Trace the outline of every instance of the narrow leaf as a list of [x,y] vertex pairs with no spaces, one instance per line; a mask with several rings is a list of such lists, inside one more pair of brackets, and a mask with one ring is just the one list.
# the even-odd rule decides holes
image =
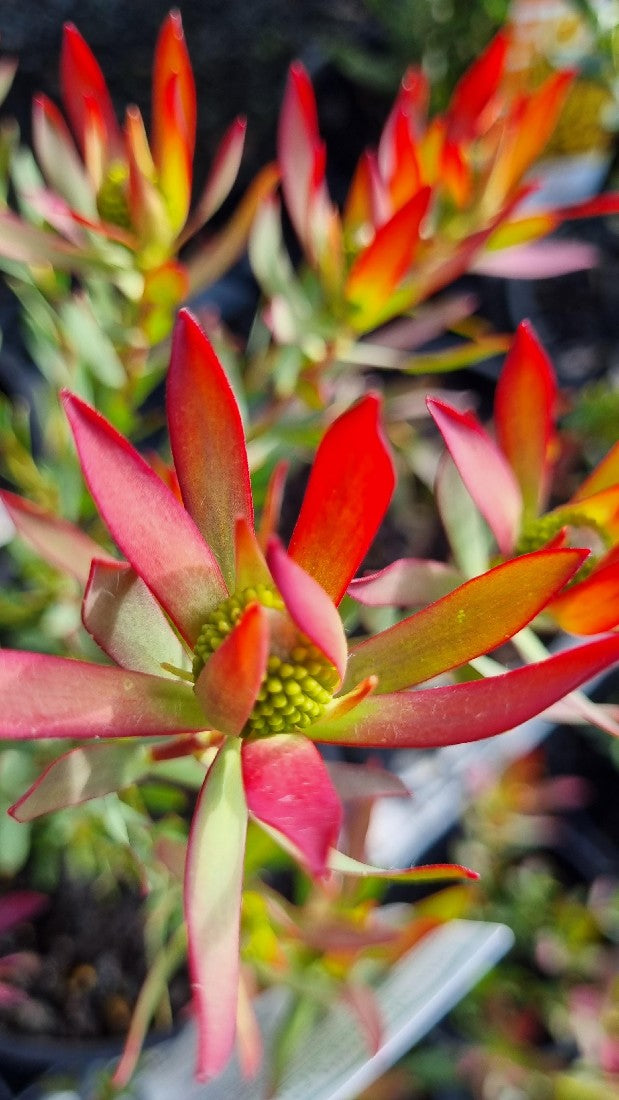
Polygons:
[[498,441],[520,486],[525,514],[534,517],[545,503],[548,492],[555,439],[554,419],[556,410],[557,386],[553,368],[530,323],[523,321],[519,326],[500,375],[495,394],[495,419]]
[[430,188],[423,188],[396,212],[392,218],[378,229],[371,243],[362,251],[354,262],[349,273],[345,290],[346,298],[351,311],[351,322],[358,331],[366,331],[380,321],[384,306],[413,263],[419,241],[421,223],[427,211],[431,195]]
[[127,563],[96,561],[92,565],[82,605],[82,620],[86,629],[106,654],[117,664],[125,668],[157,675],[173,675],[162,670],[163,662],[181,669],[186,664],[185,650],[161,608],[146,585]]
[[273,578],[291,617],[299,628],[336,668],[340,683],[345,673],[347,657],[347,642],[342,621],[331,599],[317,581],[300,567],[285,551],[277,539],[271,539],[267,551],[267,561]]
[[204,716],[190,686],[171,679],[63,658],[13,650],[2,650],[0,654],[0,737],[18,740],[50,738],[77,738],[153,736],[196,731],[205,727]]
[[619,637],[611,636],[566,651],[542,661],[500,675],[461,684],[369,697],[342,719],[322,718],[311,727],[311,734],[317,741],[385,749],[414,748],[432,748],[477,741],[509,730],[537,715],[596,675],[609,669],[619,660]]
[[36,550],[47,562],[72,576],[84,587],[87,583],[92,561],[96,558],[113,562],[111,556],[93,540],[73,524],[52,515],[33,503],[4,489],[0,494],[0,499],[4,505],[18,534]]
[[507,556],[512,552],[519,532],[522,510],[522,500],[518,484],[506,458],[472,413],[459,411],[445,403],[434,399],[427,399],[428,408],[442,435],[451,456],[466,487],[494,534],[500,551]]
[[30,821],[45,814],[114,792],[122,790],[152,770],[152,765],[143,749],[133,743],[105,743],[74,749],[60,756],[45,769],[35,782],[9,809],[11,816],[20,822]]
[[241,740],[234,738],[224,743],[209,771],[199,797],[190,831],[185,880],[185,911],[188,930],[188,959],[198,1031],[198,1053],[197,1072],[199,1079],[205,1080],[219,1074],[226,1064],[234,1046],[238,999],[239,969],[239,929],[247,814],[241,771]]
[[352,580],[348,588],[348,595],[363,605],[377,607],[387,606],[411,608],[424,606],[444,596],[460,584],[463,579],[458,570],[444,562],[419,559],[406,558],[397,560],[381,570]]
[[228,736],[234,737],[240,734],[251,713],[266,670],[269,638],[268,625],[265,609],[257,602],[248,606],[237,624],[214,653],[208,657],[195,684],[195,692],[202,705],[208,725]]
[[420,683],[492,650],[506,641],[538,614],[574,573],[586,556],[586,552],[570,549],[544,550],[519,557],[467,582],[437,602],[355,647],[350,656],[344,691],[371,674],[378,676],[377,693],[392,692]]
[[117,544],[191,646],[195,643],[207,612],[227,597],[227,590],[216,561],[191,518],[168,488],[124,438],[118,434],[104,418],[74,395],[64,393],[64,403],[73,432],[84,475],[99,510]]
[[380,403],[377,396],[369,394],[335,421],[327,431],[317,451],[298,520],[289,545],[289,554],[303,569],[317,580],[337,605],[372,543],[389,504],[395,483],[393,463],[379,420]]
[[194,317],[186,310],[181,310],[174,332],[172,353],[167,385],[167,408],[174,462],[186,507],[214,553],[230,590],[234,585],[235,563],[235,521],[242,515],[253,530],[253,507],[244,434],[239,409],[225,372],[205,334]]
[[312,875],[319,876],[324,873],[329,850],[337,841],[342,821],[342,809],[327,768],[315,746],[304,737],[297,734],[281,734],[244,743],[242,753],[243,779],[249,811],[261,822],[282,834],[293,846]]
[[361,862],[333,848],[329,856],[329,866],[332,871],[343,874],[353,875],[357,877],[375,877],[391,881],[414,882],[434,881],[442,879],[457,879],[464,878],[476,880],[480,877],[476,872],[460,865],[446,864],[421,865],[402,869],[385,869]]

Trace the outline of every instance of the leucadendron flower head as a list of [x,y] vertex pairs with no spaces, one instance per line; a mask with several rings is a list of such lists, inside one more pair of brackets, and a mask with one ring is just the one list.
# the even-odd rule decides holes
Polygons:
[[26,187],[15,181],[22,217],[7,209],[0,211],[0,255],[32,266],[35,271],[47,267],[81,276],[104,271],[129,299],[140,304],[140,323],[151,344],[168,335],[176,308],[192,292],[211,283],[233,264],[243,250],[252,214],[259,202],[276,185],[277,171],[268,165],[258,175],[228,224],[181,262],[178,253],[220,209],[235,184],[244,147],[246,120],[239,117],[230,125],[218,147],[201,193],[192,209],[197,112],[195,81],[179,10],[171,10],[162,25],[154,51],[150,134],[136,105],[128,106],[122,123],[117,117],[106,79],[93,53],[75,24],[64,24],[60,63],[60,92],[66,117],[43,93],[34,98],[32,128],[34,150],[41,176],[35,187],[29,175]]
[[[240,413],[223,369],[194,317],[182,311],[176,325],[167,389],[169,431],[179,493],[164,482],[126,440],[80,398],[67,392],[63,397],[88,487],[124,561],[109,559],[81,533],[9,493],[2,496],[19,532],[78,574],[88,571],[82,622],[113,665],[7,650],[0,653],[0,736],[8,739],[73,738],[94,742],[58,758],[11,810],[19,821],[120,788],[156,766],[157,757],[195,753],[206,773],[191,827],[186,861],[185,894],[189,962],[199,1032],[198,1073],[205,1078],[221,1071],[235,1040],[239,976],[239,915],[247,824],[250,816],[274,835],[315,879],[334,873],[379,873],[336,850],[342,817],[340,799],[315,741],[396,748],[442,745],[492,736],[537,713],[619,657],[619,638],[612,636],[495,678],[413,691],[409,690],[502,644],[536,615],[579,569],[587,552],[564,547],[527,554],[465,584],[445,598],[383,632],[348,646],[337,607],[382,521],[394,487],[394,466],[379,423],[380,400],[370,393],[329,425],[320,445],[288,549],[273,534],[275,489],[256,535],[246,447]],[[455,866],[397,871],[398,877],[429,878],[472,874]],[[135,738],[148,738],[148,761]]]
[[278,158],[284,203],[307,263],[302,278],[296,281],[285,249],[276,204],[270,197],[255,221],[249,250],[256,275],[268,296],[267,321],[279,343],[307,346],[309,356],[318,341],[344,349],[347,342],[418,306],[469,270],[508,276],[573,270],[593,263],[592,253],[572,243],[544,241],[543,251],[536,244],[566,219],[617,210],[618,196],[609,194],[571,208],[527,210],[520,206],[537,185],[528,178],[552,132],[574,74],[568,71],[552,74],[538,89],[513,95],[504,82],[509,36],[500,31],[460,79],[445,112],[429,117],[430,88],[424,71],[412,68],[406,72],[375,149],[365,151],[358,164],[341,212],[333,202],[327,180],[325,144],[320,133],[317,107],[310,77],[300,62],[292,64],[281,108],[278,132]]

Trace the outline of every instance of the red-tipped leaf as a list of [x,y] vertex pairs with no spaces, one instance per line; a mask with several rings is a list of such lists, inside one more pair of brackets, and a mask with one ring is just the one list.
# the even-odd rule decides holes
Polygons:
[[64,105],[84,156],[86,152],[87,130],[90,122],[91,110],[88,105],[96,102],[105,130],[106,143],[110,156],[119,155],[122,148],[121,136],[112,102],[104,76],[91,50],[73,23],[65,23],[64,28],[60,62],[60,81]]
[[518,484],[509,464],[496,444],[483,428],[473,413],[460,411],[437,399],[427,399],[428,408],[443,437],[447,448],[469,493],[494,534],[500,551],[506,556],[512,553],[520,528],[522,512],[522,499]]
[[91,538],[75,526],[46,512],[37,505],[4,489],[0,494],[0,499],[4,505],[19,536],[31,545],[44,560],[72,576],[83,586],[87,583],[92,561],[96,558],[112,561],[111,556]]
[[375,395],[370,394],[336,420],[327,431],[317,451],[301,510],[289,547],[289,554],[304,570],[316,579],[337,605],[340,600],[368,550],[389,505],[395,482],[393,463],[379,421],[380,401]]
[[195,692],[202,705],[209,726],[229,736],[237,736],[243,729],[253,709],[267,665],[269,634],[265,609],[256,603],[249,605],[235,627],[216,650],[207,660],[196,681]]
[[557,389],[553,368],[530,323],[522,322],[519,326],[499,378],[495,396],[495,421],[498,441],[520,486],[525,515],[535,516],[545,503],[548,491],[551,470],[552,450],[555,438],[554,423]]
[[535,716],[598,674],[612,667],[619,659],[619,636],[604,638],[504,674],[463,684],[368,697],[357,708],[339,720],[323,717],[310,728],[312,736],[316,741],[379,748],[429,748],[476,741],[504,732]]
[[104,652],[122,667],[155,675],[174,675],[162,669],[164,663],[183,669],[185,661],[185,650],[161,608],[146,585],[127,563],[94,560],[92,564],[82,606],[82,619],[84,626]]
[[117,544],[191,646],[195,644],[206,614],[228,595],[218,564],[191,518],[173,494],[136,451],[104,418],[75,395],[64,394],[64,403],[73,432],[84,476],[101,514]]
[[429,205],[432,191],[425,186],[399,209],[392,218],[378,229],[371,243],[360,253],[350,269],[345,290],[346,298],[351,310],[351,323],[360,331],[365,331],[381,321],[383,311],[391,295],[413,263],[420,237],[420,227]]
[[142,747],[133,743],[114,742],[91,745],[74,749],[61,755],[48,766],[31,786],[7,811],[18,822],[31,821],[45,814],[120,790],[128,786],[147,773],[152,767]]
[[244,433],[238,405],[223,368],[205,334],[196,320],[187,310],[181,310],[174,331],[172,353],[167,385],[167,407],[171,442],[175,466],[186,507],[216,556],[227,584],[231,589],[234,585],[235,555],[235,524],[237,517],[243,516],[253,531],[253,508]]
[[538,614],[571,577],[586,557],[586,551],[569,549],[539,551],[509,561],[465,583],[437,602],[355,647],[350,654],[344,691],[371,674],[378,675],[377,693],[397,691],[422,682],[484,654],[504,643]]
[[249,811],[260,821],[279,832],[291,843],[312,875],[319,876],[325,872],[329,850],[336,844],[342,820],[342,812],[340,802],[326,766],[314,745],[304,737],[294,734],[282,734],[245,743],[242,752],[243,780]]
[[184,37],[181,15],[178,10],[173,10],[168,15],[161,29],[155,51],[153,67],[153,91],[152,110],[153,150],[155,162],[161,168],[169,151],[169,143],[172,138],[169,127],[171,121],[169,99],[171,79],[173,80],[178,101],[178,114],[174,125],[180,126],[187,159],[191,163],[194,151],[196,123],[196,91],[192,68]]
[[156,736],[204,729],[204,716],[190,686],[175,680],[70,659],[14,650],[3,650],[0,654],[0,696],[3,702],[0,712],[0,737],[11,740],[31,740],[43,738],[80,738]]
[[190,831],[185,873],[184,902],[188,933],[188,960],[198,1035],[197,1075],[201,1081],[215,1076],[225,1067],[233,1048],[236,1029],[239,975],[239,930],[247,815],[241,770],[241,739],[233,738],[224,743],[209,771],[199,796]]
[[336,668],[341,683],[345,672],[347,656],[347,643],[342,621],[331,599],[317,581],[300,567],[285,551],[277,539],[272,539],[267,550],[267,561],[273,578],[291,617],[299,628]]

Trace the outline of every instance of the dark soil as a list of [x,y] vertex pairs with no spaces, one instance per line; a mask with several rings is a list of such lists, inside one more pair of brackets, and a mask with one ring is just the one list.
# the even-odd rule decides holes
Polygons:
[[[0,957],[17,952],[33,953],[31,961],[14,983],[27,994],[15,1004],[4,1004],[0,997],[0,1026],[7,1031],[77,1040],[123,1036],[128,1028],[134,1006],[146,973],[141,899],[135,892],[119,887],[113,895],[99,897],[89,883],[64,880],[45,911],[35,920],[21,924],[0,936]],[[173,1014],[180,1012],[189,999],[187,976],[180,975],[172,983],[170,995]]]

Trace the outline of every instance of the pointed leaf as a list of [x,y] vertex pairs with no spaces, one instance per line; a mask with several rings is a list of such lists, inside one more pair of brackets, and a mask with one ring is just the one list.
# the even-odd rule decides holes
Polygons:
[[182,669],[185,665],[185,650],[164,613],[148,588],[127,563],[94,560],[92,564],[82,606],[82,620],[86,629],[105,653],[117,664],[125,668],[161,676],[174,675],[161,668],[163,662]]
[[519,487],[510,466],[502,453],[471,412],[461,412],[443,402],[428,397],[427,405],[466,487],[494,534],[500,551],[506,556],[512,553],[519,532],[522,509],[522,501]]
[[289,554],[303,569],[317,580],[337,605],[340,601],[349,583],[368,550],[387,509],[395,483],[393,464],[378,418],[380,406],[377,396],[369,394],[335,421],[327,431],[317,451],[301,510],[289,545]]
[[475,880],[479,878],[478,873],[460,865],[448,864],[439,864],[415,866],[403,869],[384,869],[358,861],[338,850],[332,849],[329,856],[329,866],[332,871],[343,874],[353,875],[359,877],[375,877],[391,881],[414,882],[436,881],[442,879],[456,879],[465,878]]
[[504,31],[500,31],[481,54],[466,71],[456,86],[450,102],[447,114],[450,135],[458,141],[476,138],[480,119],[492,96],[496,94],[504,69],[509,42],[509,37]]
[[262,169],[251,183],[230,219],[216,235],[207,240],[206,244],[193,253],[187,263],[191,292],[196,294],[211,284],[224,274],[242,255],[246,247],[253,223],[261,204],[268,200],[279,180],[279,175],[276,164],[269,164]]
[[258,532],[258,536],[261,547],[265,548],[270,538],[277,533],[279,524],[286,479],[289,466],[288,462],[282,460],[276,463],[269,478]]
[[195,644],[206,614],[228,595],[218,564],[190,517],[167,487],[142,458],[99,414],[74,395],[64,393],[64,404],[71,425],[85,478],[101,514],[117,544],[191,646]]
[[596,634],[619,627],[619,561],[606,565],[602,564],[583,580],[572,586],[553,600],[548,610],[561,628],[569,633],[580,635]]
[[587,478],[581,483],[578,489],[571,499],[571,503],[584,499],[592,495],[610,488],[619,484],[619,442],[616,442],[606,455]]
[[45,95],[39,95],[34,98],[32,127],[33,143],[38,162],[45,176],[47,183],[81,213],[92,218],[97,218],[95,197],[70,133],[62,116],[53,103]]
[[492,650],[506,641],[538,614],[574,573],[586,556],[586,551],[560,549],[551,551],[544,550],[519,557],[467,582],[437,602],[355,647],[350,655],[344,691],[370,674],[378,675],[377,693],[392,692],[420,683]]
[[205,334],[193,316],[186,310],[181,310],[173,335],[173,347],[167,385],[167,408],[174,461],[185,504],[215,554],[230,590],[234,587],[235,549],[235,521],[242,515],[253,530],[253,508],[243,427],[237,403],[223,368]]
[[201,703],[210,726],[228,736],[234,737],[240,734],[251,713],[266,670],[269,643],[268,622],[265,609],[257,602],[248,606],[237,624],[214,653],[208,657],[195,684],[195,692]]
[[169,77],[162,101],[163,113],[161,131],[165,138],[159,153],[155,152],[154,158],[158,169],[158,190],[163,197],[170,225],[175,234],[179,234],[187,219],[191,198],[192,174],[192,156],[190,149],[193,145],[193,139],[189,134],[181,96],[181,90],[178,75],[174,74]]
[[587,270],[597,267],[600,258],[599,251],[596,247],[585,242],[575,241],[544,241],[538,244],[522,244],[498,250],[492,241],[493,251],[487,251],[475,260],[473,267],[474,273],[501,278],[538,280],[551,278],[568,273]]
[[493,213],[500,208],[511,195],[521,179],[543,150],[554,128],[574,74],[568,70],[554,74],[534,92],[518,100],[505,124],[504,134],[489,177],[484,188],[484,204],[486,209]]
[[364,605],[378,607],[384,606],[421,607],[442,597],[462,583],[463,578],[457,569],[443,562],[420,559],[407,558],[397,560],[380,571],[352,580],[348,588],[348,595]]
[[188,931],[188,959],[198,1031],[198,1052],[197,1075],[202,1081],[214,1076],[224,1068],[232,1051],[236,1028],[239,974],[239,931],[247,816],[241,771],[241,740],[234,738],[224,743],[209,771],[199,797],[191,826],[186,865],[184,904]]
[[291,66],[280,114],[278,130],[278,160],[282,177],[282,188],[288,212],[299,239],[306,248],[311,246],[308,222],[313,188],[321,167],[324,176],[324,154],[318,128],[318,120],[314,93],[310,79],[304,67],[298,61]]
[[130,785],[153,769],[142,747],[124,743],[104,743],[71,750],[50,763],[31,787],[8,809],[11,816],[19,822],[26,822],[64,807],[74,806],[88,800],[121,790]]
[[173,78],[179,105],[179,118],[182,122],[182,129],[187,161],[191,164],[194,151],[197,108],[195,82],[185,40],[180,12],[175,8],[167,16],[162,26],[156,45],[153,66],[153,86],[152,119],[154,160],[161,170],[169,150],[169,144],[173,137],[170,132],[170,123],[177,125],[170,117],[168,99],[171,82]]
[[228,196],[237,178],[243,151],[247,124],[246,119],[238,117],[228,129],[218,148],[202,195],[182,235],[181,242],[186,241],[204,225],[220,207]]
[[89,104],[96,104],[105,129],[105,142],[110,156],[119,156],[122,148],[121,136],[113,106],[104,76],[92,52],[73,23],[65,23],[64,28],[60,62],[60,81],[64,105],[84,156],[86,152],[87,131],[89,120]]
[[420,226],[429,206],[431,191],[427,187],[422,189],[394,214],[392,218],[378,229],[372,241],[358,256],[351,267],[346,284],[345,293],[351,314],[351,322],[358,331],[366,331],[380,321],[384,306],[413,263],[420,237]]
[[104,549],[77,527],[46,512],[35,504],[4,489],[0,494],[0,499],[4,505],[19,535],[26,541],[49,563],[72,576],[84,587],[87,583],[93,558],[114,561]]
[[411,196],[418,192],[423,183],[419,158],[417,142],[413,132],[413,125],[408,104],[401,102],[399,111],[392,112],[391,121],[391,151],[385,140],[388,131],[389,121],[382,133],[378,153],[379,163],[385,176],[388,180],[392,211],[396,211],[406,203]]
[[170,679],[58,657],[4,649],[0,654],[0,696],[3,702],[0,712],[0,737],[18,740],[50,738],[79,738],[153,736],[196,731],[205,727],[204,716],[190,686]]
[[378,676],[371,675],[366,678],[361,680],[353,689],[344,694],[340,694],[329,703],[326,708],[325,713],[332,717],[339,717],[345,715],[352,709],[358,706],[359,702],[375,691],[378,683]]
[[340,683],[344,675],[347,658],[347,642],[342,621],[332,601],[318,582],[301,568],[285,551],[277,539],[272,539],[267,550],[267,561],[273,578],[291,617],[298,627],[337,669]]
[[321,719],[311,727],[312,738],[323,742],[380,748],[431,748],[476,741],[504,732],[535,716],[598,674],[612,667],[619,659],[619,637],[612,636],[566,651],[540,662],[489,678],[451,686],[399,692],[365,699],[358,708],[339,720]]
[[47,263],[60,270],[80,273],[105,266],[91,247],[79,248],[54,233],[29,224],[8,210],[0,210],[0,255],[19,262],[40,264]]
[[235,587],[237,591],[263,584],[272,588],[273,581],[263,553],[253,529],[243,517],[238,517],[235,526]]
[[530,323],[525,321],[519,325],[510,351],[507,356],[496,387],[494,412],[498,441],[520,486],[525,514],[534,517],[546,502],[551,470],[552,450],[555,440],[554,418],[557,395],[557,386],[553,368]]
[[175,231],[164,198],[154,179],[150,178],[148,168],[139,162],[145,158],[139,144],[144,135],[141,117],[136,109],[127,112],[126,123],[126,141],[129,172],[128,201],[131,225],[144,247],[149,262],[143,266],[151,266],[153,262],[166,260],[170,252]]
[[249,812],[260,821],[282,834],[295,848],[312,875],[319,876],[324,873],[329,850],[336,843],[342,823],[342,809],[327,768],[315,746],[304,737],[296,734],[281,734],[244,743],[242,753],[243,779]]

